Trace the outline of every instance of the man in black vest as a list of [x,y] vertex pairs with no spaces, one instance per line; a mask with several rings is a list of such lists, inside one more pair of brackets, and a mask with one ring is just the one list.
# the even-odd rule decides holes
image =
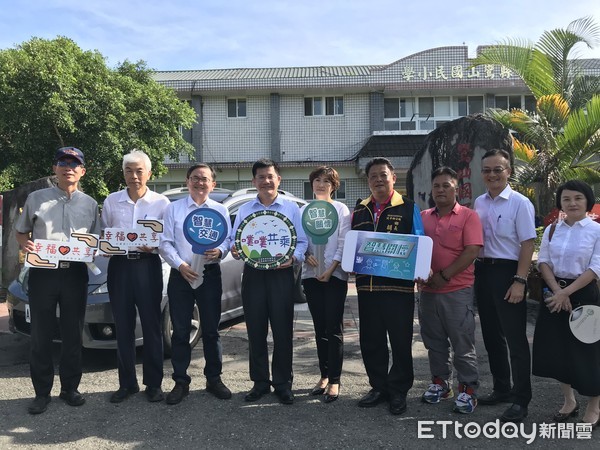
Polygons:
[[[406,396],[413,383],[414,378],[412,354],[413,319],[414,315],[414,281],[386,277],[356,274],[356,286],[358,295],[360,330],[360,343],[363,360],[372,389],[359,402],[359,407],[373,407],[389,398],[389,409],[392,414],[399,415],[406,411]],[[424,234],[420,211],[413,201],[403,196],[394,190],[396,178],[392,164],[386,158],[375,158],[367,163],[365,170],[371,194],[369,198],[357,204],[352,217],[352,230],[371,231],[402,234]],[[393,363],[388,372],[389,361],[388,336],[391,346]]]

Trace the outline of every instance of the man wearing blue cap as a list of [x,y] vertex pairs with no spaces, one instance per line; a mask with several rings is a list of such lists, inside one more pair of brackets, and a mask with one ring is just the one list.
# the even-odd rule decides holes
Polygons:
[[[81,352],[82,332],[88,292],[88,271],[85,263],[60,261],[58,269],[31,268],[29,274],[28,292],[31,317],[31,338],[30,371],[36,396],[27,411],[32,414],[42,414],[47,408],[54,379],[54,368],[52,351],[57,305],[60,309],[59,326],[62,343],[59,372],[61,384],[60,398],[72,407],[85,404],[85,398],[77,391],[82,375]],[[68,241],[73,232],[100,234],[100,226],[97,201],[77,189],[79,182],[86,172],[84,156],[80,149],[72,147],[63,147],[56,152],[53,164],[53,170],[58,182],[57,186],[39,190],[29,194],[15,228],[18,242],[23,251],[34,252],[34,239],[44,239]]]

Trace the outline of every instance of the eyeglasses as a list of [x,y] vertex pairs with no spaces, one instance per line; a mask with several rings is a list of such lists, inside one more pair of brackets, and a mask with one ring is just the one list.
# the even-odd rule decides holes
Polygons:
[[190,181],[195,184],[197,183],[201,183],[205,184],[210,182],[212,180],[206,177],[201,177],[193,176],[189,178]]
[[81,163],[77,161],[72,161],[60,160],[56,162],[56,165],[59,167],[67,167],[73,169],[74,169],[79,167],[83,165]]
[[497,167],[492,169],[488,168],[485,168],[481,170],[481,173],[484,174],[488,174],[493,173],[497,175],[501,173],[507,169],[508,168],[503,168]]

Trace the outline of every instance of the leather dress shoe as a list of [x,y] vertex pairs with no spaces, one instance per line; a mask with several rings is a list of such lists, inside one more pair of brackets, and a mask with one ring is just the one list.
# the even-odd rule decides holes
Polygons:
[[570,418],[571,417],[577,417],[579,413],[580,409],[579,404],[577,401],[576,404],[572,411],[565,413],[558,412],[553,416],[553,420],[556,422],[563,422]]
[[338,387],[338,393],[336,394],[330,394],[328,391],[324,396],[324,400],[323,398],[324,403],[330,403],[336,401],[339,397],[339,384]]
[[512,394],[509,392],[503,392],[493,391],[489,394],[478,398],[478,404],[483,405],[495,405],[501,403],[509,403],[512,399]]
[[404,413],[407,409],[406,395],[396,395],[391,397],[389,405],[389,410],[391,414],[395,415],[399,415]]
[[62,391],[60,393],[59,398],[63,400],[70,406],[80,406],[84,404],[86,400],[81,393],[76,390],[68,391]]
[[325,388],[320,387],[317,385],[310,391],[310,395],[312,396],[316,396],[321,395],[325,393]]
[[284,389],[280,390],[275,390],[275,394],[278,398],[280,403],[284,404],[289,405],[293,404],[294,400],[294,396],[293,392],[289,389]]
[[121,387],[116,391],[112,394],[109,400],[112,403],[120,403],[129,397],[129,396],[139,392],[139,387],[137,385],[131,388],[125,388]]
[[326,403],[330,403],[336,401],[339,397],[339,395],[325,394],[324,397],[323,402]]
[[373,389],[371,389],[368,393],[359,400],[358,407],[374,407],[380,403],[386,401],[386,396],[383,392]]
[[182,383],[176,383],[174,387],[171,392],[167,395],[166,399],[166,403],[170,405],[174,405],[180,403],[183,399],[183,398],[189,394],[189,385]]
[[500,422],[510,422],[515,423],[520,422],[527,417],[528,413],[528,408],[517,404],[513,404],[504,412],[500,418]]
[[159,402],[163,401],[164,397],[164,393],[160,387],[146,387],[145,390],[145,394],[149,402]]
[[256,401],[260,399],[263,395],[270,393],[270,387],[262,388],[259,387],[255,385],[245,396],[245,401],[250,402]]
[[44,395],[40,395],[35,397],[28,407],[28,412],[31,414],[40,414],[46,411],[47,407],[51,400],[50,395],[42,396]]
[[212,394],[219,399],[230,399],[232,396],[230,389],[226,387],[220,378],[210,381],[207,380],[206,388],[207,392]]

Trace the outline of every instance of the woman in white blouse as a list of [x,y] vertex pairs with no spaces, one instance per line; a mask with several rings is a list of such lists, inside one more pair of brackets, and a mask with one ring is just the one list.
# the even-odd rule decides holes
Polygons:
[[324,395],[324,402],[329,403],[338,399],[343,356],[343,315],[348,286],[347,287],[348,274],[341,269],[341,261],[345,235],[350,228],[350,214],[348,206],[331,198],[340,185],[340,180],[337,171],[331,167],[321,166],[312,171],[309,178],[316,199],[330,202],[338,212],[338,227],[324,246],[324,273],[318,274],[318,260],[315,254],[316,247],[309,238],[308,255],[303,266],[302,281],[314,325],[321,378],[312,390],[311,395]]
[[553,294],[540,307],[533,341],[533,374],[559,380],[564,398],[563,406],[554,416],[555,421],[562,422],[579,414],[579,406],[575,398],[574,391],[589,398],[582,421],[595,427],[599,423],[600,381],[600,342],[586,345],[575,338],[569,327],[569,313],[576,307],[590,304],[599,305],[600,301],[597,279],[600,274],[600,225],[586,216],[595,203],[593,191],[588,184],[578,180],[571,180],[558,187],[556,198],[557,205],[566,215],[565,219],[545,230],[538,258],[539,269],[547,286]]

